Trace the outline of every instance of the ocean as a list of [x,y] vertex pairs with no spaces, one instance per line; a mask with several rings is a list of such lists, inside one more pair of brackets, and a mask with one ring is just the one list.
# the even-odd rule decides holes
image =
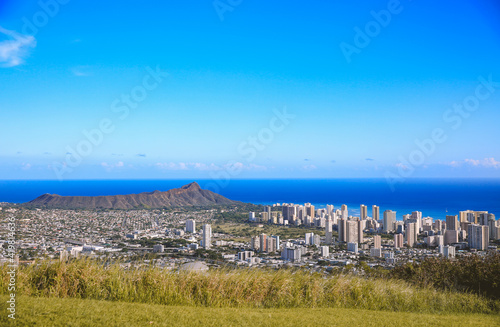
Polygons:
[[[444,219],[447,214],[455,215],[464,210],[484,210],[495,214],[498,220],[500,213],[500,179],[408,179],[403,183],[397,184],[394,191],[391,190],[385,179],[286,179],[247,180],[235,179],[220,187],[214,188],[214,180],[196,180],[202,188],[214,190],[230,199],[259,204],[288,203],[302,204],[308,202],[319,208],[332,203],[337,209],[343,204],[348,205],[349,214],[359,214],[359,207],[361,203],[368,206],[368,215],[371,215],[371,205],[379,205],[381,214],[388,209],[397,211],[397,218],[402,220],[402,215],[418,210],[423,212],[424,217],[428,216],[438,219]],[[80,195],[87,196],[125,194],[147,192],[157,190],[164,191],[187,184],[194,180],[82,180],[54,181],[21,181],[5,180],[0,182],[0,202],[11,202],[20,203],[29,201],[45,193],[64,195]]]

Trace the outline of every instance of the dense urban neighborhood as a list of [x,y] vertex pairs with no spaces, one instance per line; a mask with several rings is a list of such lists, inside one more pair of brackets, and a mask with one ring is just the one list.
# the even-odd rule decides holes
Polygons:
[[498,251],[500,232],[500,225],[493,214],[483,211],[462,210],[456,215],[447,215],[445,221],[424,216],[418,211],[403,215],[401,220],[397,219],[395,211],[387,210],[380,214],[379,206],[371,206],[372,217],[367,216],[367,206],[361,204],[358,216],[350,216],[348,207],[344,205],[337,209],[331,204],[318,209],[309,203],[302,205],[280,203],[268,206],[246,204],[221,206],[115,210],[111,209],[63,209],[27,207],[3,202],[0,206],[2,254],[0,260],[5,263],[13,255],[20,264],[29,264],[40,258],[64,260],[86,256],[93,258],[119,259],[128,265],[146,261],[167,269],[191,269],[200,270],[227,265],[243,267],[301,267],[321,271],[362,269],[367,267],[388,269],[402,263],[418,261],[428,257],[448,257],[465,256],[475,253],[482,255],[490,251]]

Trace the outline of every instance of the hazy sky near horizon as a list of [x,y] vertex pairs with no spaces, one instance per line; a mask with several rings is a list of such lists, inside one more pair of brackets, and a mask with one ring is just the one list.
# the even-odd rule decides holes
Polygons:
[[69,0],[13,1],[0,1],[0,179],[200,178],[369,177],[500,177],[500,4],[493,0],[435,1],[249,1],[245,0],[175,1],[89,1]]

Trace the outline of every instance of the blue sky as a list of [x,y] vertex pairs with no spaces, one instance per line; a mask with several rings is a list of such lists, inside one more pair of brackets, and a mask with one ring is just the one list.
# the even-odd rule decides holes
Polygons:
[[[42,0],[43,7],[36,1],[0,1],[0,179],[227,178],[284,178],[387,177],[500,177],[500,84],[500,21],[500,6],[493,1],[372,1],[368,2],[326,1],[187,1],[127,1],[113,2],[68,0]],[[109,128],[92,140],[85,136],[103,125]]]

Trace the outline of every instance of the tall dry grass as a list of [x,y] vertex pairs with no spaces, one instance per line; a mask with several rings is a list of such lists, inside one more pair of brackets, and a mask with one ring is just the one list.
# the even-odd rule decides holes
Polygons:
[[[149,266],[145,266],[139,269],[125,269],[116,264],[105,265],[101,262],[86,260],[77,260],[67,263],[42,261],[32,265],[19,267],[17,277],[17,293],[30,296],[56,297],[63,298],[67,297],[171,305],[226,307],[290,308],[299,307],[333,307],[415,312],[472,313],[499,313],[500,303],[472,294],[467,294],[448,291],[438,291],[429,287],[424,288],[413,286],[404,281],[396,280],[370,279],[348,275],[330,276],[298,270],[228,269],[216,269],[203,273],[173,272]],[[4,265],[0,270],[0,293],[7,294],[8,280],[7,269]]]

